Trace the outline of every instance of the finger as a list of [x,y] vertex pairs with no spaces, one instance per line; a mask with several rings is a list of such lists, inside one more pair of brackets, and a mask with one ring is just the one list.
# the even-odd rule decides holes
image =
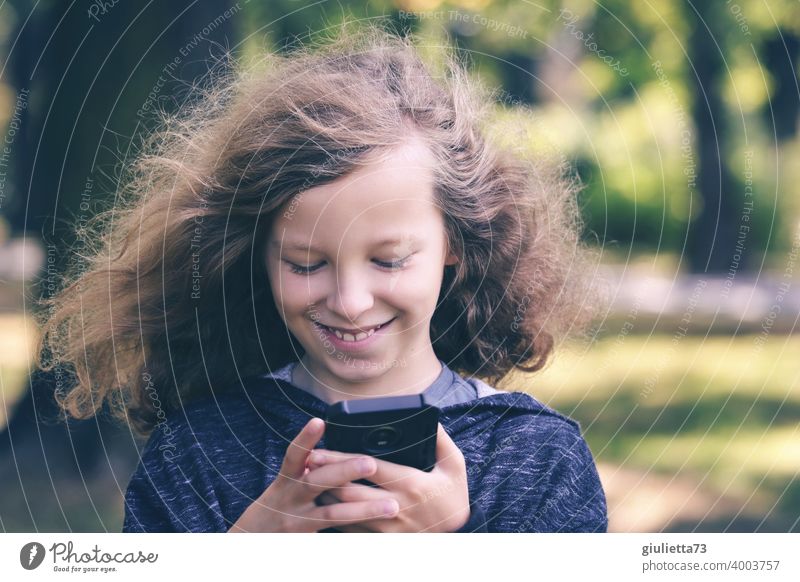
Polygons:
[[323,505],[327,505],[343,501],[337,497],[333,492],[335,490],[329,490],[325,491],[314,499],[315,504],[319,506]]
[[320,448],[313,451],[309,459],[311,463],[323,464],[333,462],[338,462],[353,458],[359,458],[365,456],[364,454],[350,453],[336,451]]
[[355,525],[361,522],[385,520],[393,518],[399,510],[399,506],[395,500],[391,500],[339,503],[317,507],[309,513],[309,518],[320,521],[320,528]]
[[454,472],[460,474],[461,469],[465,464],[463,454],[439,422],[438,427],[436,447],[436,468],[439,468],[449,473]]
[[324,432],[324,428],[325,424],[323,420],[315,417],[310,420],[290,443],[285,454],[281,469],[281,474],[291,478],[297,479],[304,475],[306,466],[306,460],[310,451],[320,440]]
[[370,456],[363,453],[346,453],[324,449],[316,449],[309,455],[308,462],[308,466],[312,469],[318,468],[324,465],[356,458],[360,458],[366,456]]
[[392,494],[388,491],[380,488],[376,488],[355,483],[349,483],[339,487],[335,488],[325,492],[331,495],[340,502],[348,502],[367,501],[394,498]]
[[333,503],[377,500],[394,498],[388,491],[355,483],[348,483],[348,484],[325,491],[315,498],[316,505],[324,505]]
[[304,492],[300,495],[310,501],[320,495],[323,491],[343,486],[351,481],[370,476],[376,471],[376,460],[370,457],[362,457],[343,462],[326,465],[310,471],[303,476]]
[[375,473],[369,477],[369,481],[379,487],[389,491],[400,490],[416,479],[427,477],[429,474],[416,468],[391,462],[381,459],[375,459],[377,466]]
[[[382,459],[367,456],[375,461],[377,465],[377,471],[368,479],[373,483],[386,489],[391,489],[392,484],[402,483],[404,480],[426,473],[416,468],[398,464]],[[358,458],[366,456],[349,453],[345,453],[323,449],[316,449],[311,456],[311,461],[319,466],[334,465],[345,459]]]

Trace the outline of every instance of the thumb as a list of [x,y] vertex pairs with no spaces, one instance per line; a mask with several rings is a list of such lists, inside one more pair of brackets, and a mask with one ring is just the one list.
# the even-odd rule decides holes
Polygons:
[[303,428],[295,438],[289,445],[285,454],[281,469],[281,473],[285,476],[295,479],[303,476],[306,466],[306,460],[310,452],[319,441],[324,433],[325,425],[324,420],[317,418],[312,418]]
[[460,470],[464,465],[465,461],[461,451],[445,430],[443,426],[439,422],[438,427],[436,446],[436,466],[448,472]]

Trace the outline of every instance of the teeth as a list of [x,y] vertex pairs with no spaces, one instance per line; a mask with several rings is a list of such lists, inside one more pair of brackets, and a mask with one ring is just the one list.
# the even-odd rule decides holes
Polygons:
[[348,333],[343,333],[337,330],[332,330],[335,335],[340,339],[351,342],[356,341],[360,341],[369,337],[375,333],[378,328],[377,327],[367,332],[361,332],[355,335]]
[[344,333],[338,330],[323,326],[328,330],[336,335],[338,338],[349,342],[360,341],[367,338],[371,336],[379,329],[386,324],[382,324],[372,329],[367,332],[360,332],[357,334]]

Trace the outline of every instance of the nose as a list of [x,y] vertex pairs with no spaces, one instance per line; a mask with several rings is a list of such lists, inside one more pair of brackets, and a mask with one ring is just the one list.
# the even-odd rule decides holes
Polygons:
[[328,294],[326,303],[328,310],[353,325],[363,323],[361,315],[373,307],[374,300],[368,279],[355,272],[338,272],[334,287]]

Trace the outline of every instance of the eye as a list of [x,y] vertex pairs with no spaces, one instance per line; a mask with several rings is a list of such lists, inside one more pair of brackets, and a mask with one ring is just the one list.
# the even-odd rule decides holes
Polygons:
[[387,262],[376,260],[374,261],[383,268],[391,269],[392,270],[399,269],[405,266],[405,265],[411,257],[413,255],[410,255],[404,258],[394,261]]
[[[300,275],[310,275],[317,271],[325,263],[320,263],[316,265],[311,265],[307,266],[299,265],[286,261],[291,272]],[[407,257],[393,261],[386,262],[375,259],[374,262],[382,268],[390,270],[395,270],[403,268],[409,260],[412,255],[408,255]]]
[[291,272],[297,274],[311,274],[317,270],[322,264],[316,265],[306,266],[296,265],[287,261],[287,263]]

